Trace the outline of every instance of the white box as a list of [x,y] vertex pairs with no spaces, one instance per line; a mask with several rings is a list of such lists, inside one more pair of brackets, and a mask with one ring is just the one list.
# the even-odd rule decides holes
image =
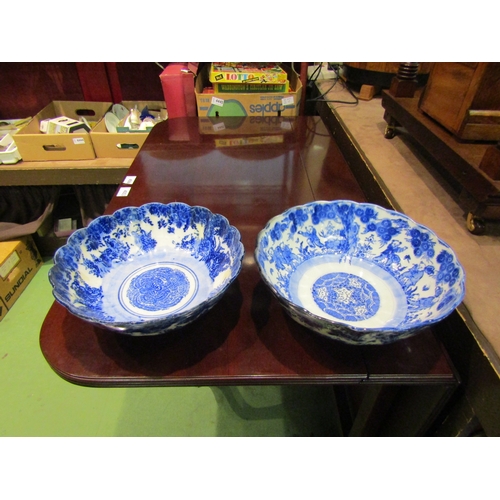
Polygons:
[[40,121],[40,131],[44,133],[52,134],[65,133],[73,133],[90,132],[90,127],[85,124],[84,122],[77,120],[64,116],[61,116],[56,118],[44,120]]

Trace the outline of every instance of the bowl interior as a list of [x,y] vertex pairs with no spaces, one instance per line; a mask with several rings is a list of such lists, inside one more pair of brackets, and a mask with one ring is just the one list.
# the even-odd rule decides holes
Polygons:
[[167,317],[186,314],[208,302],[223,292],[239,273],[244,250],[238,230],[229,224],[226,218],[203,207],[192,207],[182,203],[161,204],[152,203],[137,207],[130,207],[119,210],[112,215],[99,217],[90,223],[88,227],[75,232],[68,240],[67,244],[56,252],[49,276],[56,299],[78,316],[105,324],[130,324],[157,321]]
[[394,331],[416,329],[433,323],[448,315],[462,301],[465,291],[465,278],[464,271],[452,249],[430,230],[402,214],[371,204],[363,204],[347,201],[316,202],[293,208],[270,220],[258,236],[256,258],[263,279],[282,301],[308,317],[308,321],[329,322],[360,331]]

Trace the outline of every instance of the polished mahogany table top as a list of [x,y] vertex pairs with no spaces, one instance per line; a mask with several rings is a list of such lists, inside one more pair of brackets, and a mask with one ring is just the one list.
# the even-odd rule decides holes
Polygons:
[[315,200],[347,199],[357,201],[367,200],[335,142],[319,117],[264,117],[258,118],[180,118],[167,120],[154,127],[108,207],[106,214],[126,206],[136,206],[153,201],[166,203],[175,201],[204,206],[225,216],[240,231],[245,249],[242,272],[217,305],[203,317],[187,327],[155,337],[128,337],[93,326],[77,318],[55,301],[41,327],[40,345],[47,362],[61,377],[76,384],[107,387],[140,386],[283,384],[334,384],[367,383],[451,384],[456,381],[446,354],[432,331],[428,328],[415,337],[386,346],[352,346],[328,339],[301,326],[289,318],[261,280],[253,255],[258,233],[269,219],[290,207]]

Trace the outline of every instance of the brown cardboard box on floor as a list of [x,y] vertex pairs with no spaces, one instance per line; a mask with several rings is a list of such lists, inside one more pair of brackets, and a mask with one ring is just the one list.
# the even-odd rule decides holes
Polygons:
[[4,241],[0,242],[0,321],[2,321],[8,312],[28,285],[41,266],[42,260],[31,236],[26,236],[18,240]]

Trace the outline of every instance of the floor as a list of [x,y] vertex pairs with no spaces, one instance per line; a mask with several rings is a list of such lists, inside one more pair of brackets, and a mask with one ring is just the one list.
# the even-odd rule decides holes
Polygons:
[[196,437],[225,436],[336,436],[339,431],[335,426],[333,394],[328,387],[239,387],[217,388],[200,387],[186,388],[128,388],[102,389],[77,386],[65,381],[55,374],[46,362],[39,348],[38,340],[41,324],[53,301],[47,275],[52,261],[47,260],[29,285],[0,324],[0,377],[2,388],[0,392],[0,437],[30,437],[47,436],[51,437],[164,436],[192,436]]

